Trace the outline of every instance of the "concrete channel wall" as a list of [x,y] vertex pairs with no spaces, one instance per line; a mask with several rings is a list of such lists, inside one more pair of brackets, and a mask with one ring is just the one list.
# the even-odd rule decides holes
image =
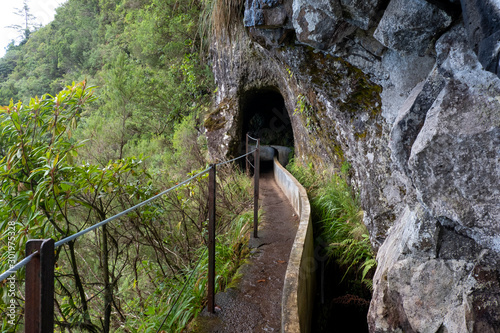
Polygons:
[[307,333],[311,332],[311,326],[313,305],[315,288],[315,269],[313,235],[310,206],[306,191],[302,185],[274,158],[274,176],[278,185],[287,197],[300,218],[298,230],[292,247],[285,277],[282,300],[282,314],[281,333]]

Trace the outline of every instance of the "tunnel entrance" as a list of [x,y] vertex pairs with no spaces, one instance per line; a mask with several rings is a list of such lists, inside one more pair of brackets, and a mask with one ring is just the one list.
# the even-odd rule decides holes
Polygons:
[[256,138],[261,138],[261,145],[270,145],[283,146],[293,148],[294,144],[294,139],[291,121],[282,96],[276,88],[269,87],[267,88],[255,89],[247,91],[242,97],[240,101],[240,108],[242,115],[242,137],[244,141],[246,133]]
[[[245,148],[245,141],[247,132],[252,137],[259,138],[262,146],[261,153],[261,172],[268,172],[272,170],[273,164],[273,156],[276,155],[280,161],[282,165],[286,165],[290,154],[294,146],[294,136],[290,118],[283,97],[277,88],[271,87],[253,89],[245,92],[240,99],[240,126],[242,143]],[[255,145],[254,141],[250,140],[249,145]]]

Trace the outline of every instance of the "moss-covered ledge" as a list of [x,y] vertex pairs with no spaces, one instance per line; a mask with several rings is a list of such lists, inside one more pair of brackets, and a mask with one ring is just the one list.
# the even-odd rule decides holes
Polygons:
[[299,216],[299,225],[295,239],[291,251],[284,282],[282,301],[282,312],[281,333],[307,333],[311,332],[311,325],[315,286],[315,274],[314,245],[310,206],[306,191],[302,185],[283,167],[275,156],[274,161],[274,175],[276,182],[283,192],[287,197]]

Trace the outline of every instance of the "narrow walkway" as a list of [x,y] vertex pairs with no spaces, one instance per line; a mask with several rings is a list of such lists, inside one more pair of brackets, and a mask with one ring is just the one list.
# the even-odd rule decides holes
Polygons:
[[216,333],[241,333],[280,332],[281,324],[281,307],[283,283],[290,252],[296,233],[298,225],[298,218],[290,204],[275,182],[272,172],[261,174],[260,183],[260,203],[264,211],[263,223],[259,226],[259,238],[250,240],[252,255],[248,263],[239,271],[243,276],[236,286],[216,295],[215,301],[218,308],[216,315],[201,314],[197,321],[198,325],[196,332]]

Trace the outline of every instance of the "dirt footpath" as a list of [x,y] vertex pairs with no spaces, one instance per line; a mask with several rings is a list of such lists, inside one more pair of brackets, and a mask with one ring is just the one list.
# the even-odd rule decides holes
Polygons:
[[261,174],[260,183],[260,204],[264,211],[263,222],[259,225],[259,239],[251,239],[249,243],[252,253],[249,263],[240,270],[243,276],[236,286],[216,295],[215,301],[217,310],[215,315],[209,315],[204,311],[197,320],[197,327],[196,332],[240,333],[271,332],[280,332],[281,324],[281,308],[283,283],[290,252],[296,233],[299,220],[292,207],[275,182],[272,173]]

